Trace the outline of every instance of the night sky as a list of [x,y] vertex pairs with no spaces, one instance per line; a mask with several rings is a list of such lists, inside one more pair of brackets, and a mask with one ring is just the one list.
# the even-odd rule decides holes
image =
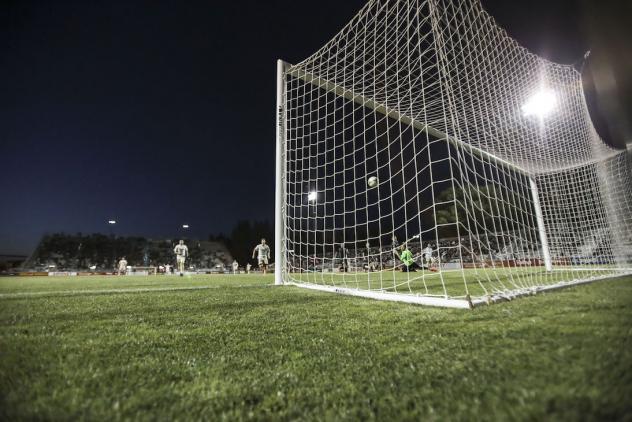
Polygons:
[[[180,235],[183,222],[191,225],[190,237],[206,238],[210,233],[229,232],[238,219],[274,220],[275,59],[279,57],[293,64],[309,56],[333,36],[365,3],[357,0],[192,2],[158,1],[3,1],[0,8],[0,254],[28,254],[44,232],[109,232],[106,220],[117,219],[116,234],[167,237]],[[595,31],[606,25],[595,20],[587,1],[530,1],[520,5],[513,1],[483,0],[483,4],[504,28],[524,45],[546,58],[563,63],[577,62],[588,48],[594,48]]]

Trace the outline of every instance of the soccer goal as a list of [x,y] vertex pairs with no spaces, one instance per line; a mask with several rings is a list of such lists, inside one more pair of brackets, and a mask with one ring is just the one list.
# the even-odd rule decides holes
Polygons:
[[433,0],[403,1],[371,0],[335,37],[309,58],[295,65],[278,61],[277,118],[276,283],[373,298],[440,306],[469,307],[547,290],[632,273],[632,160],[630,151],[617,150],[606,145],[595,131],[585,103],[580,73],[572,67],[553,63],[531,53],[507,35],[482,8],[478,0]]

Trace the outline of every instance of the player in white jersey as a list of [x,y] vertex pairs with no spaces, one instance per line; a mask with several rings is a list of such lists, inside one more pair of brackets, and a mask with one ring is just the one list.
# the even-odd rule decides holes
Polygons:
[[429,270],[432,262],[432,256],[433,250],[430,244],[427,244],[427,246],[424,250],[424,261],[426,264]]
[[122,275],[121,274],[125,275],[127,270],[127,266],[128,262],[126,261],[125,257],[123,257],[119,260],[118,267],[118,275]]
[[263,271],[263,275],[267,273],[267,268],[270,257],[270,247],[266,244],[266,240],[262,237],[261,243],[254,248],[252,256],[253,260],[255,257],[255,253],[257,256],[259,268]]
[[186,258],[188,257],[188,249],[183,240],[180,240],[178,245],[175,246],[174,251],[176,255],[178,270],[180,272],[180,276],[183,276],[185,265]]

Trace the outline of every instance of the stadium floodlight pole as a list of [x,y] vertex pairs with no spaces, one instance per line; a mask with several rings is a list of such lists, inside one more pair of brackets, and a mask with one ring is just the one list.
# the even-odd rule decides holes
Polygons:
[[542,211],[539,199],[539,194],[536,180],[532,177],[529,177],[529,181],[532,195],[533,203],[535,210],[538,229],[544,262],[546,271],[552,271],[552,263],[547,237]]
[[285,227],[285,206],[284,173],[285,128],[285,119],[286,119],[284,102],[285,92],[285,72],[289,65],[281,60],[277,60],[277,96],[276,101],[277,105],[276,128],[276,157],[275,178],[276,182],[275,195],[275,285],[283,285],[283,273],[285,265],[284,237]]

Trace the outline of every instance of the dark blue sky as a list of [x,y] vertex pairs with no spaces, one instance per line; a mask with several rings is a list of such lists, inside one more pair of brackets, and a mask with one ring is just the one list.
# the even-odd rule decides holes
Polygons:
[[[229,232],[238,219],[273,219],[274,165],[275,59],[297,62],[315,51],[344,25],[365,2],[361,1],[235,1],[231,2],[119,1],[8,1],[0,6],[0,253],[29,253],[43,232],[108,232],[106,219],[118,219],[117,234],[135,234],[153,237],[178,235],[182,222],[192,225],[190,236],[204,238],[210,233]],[[577,2],[527,2],[519,7],[512,2],[484,1],[485,8],[523,44],[552,60],[569,63],[578,59],[587,47]]]

